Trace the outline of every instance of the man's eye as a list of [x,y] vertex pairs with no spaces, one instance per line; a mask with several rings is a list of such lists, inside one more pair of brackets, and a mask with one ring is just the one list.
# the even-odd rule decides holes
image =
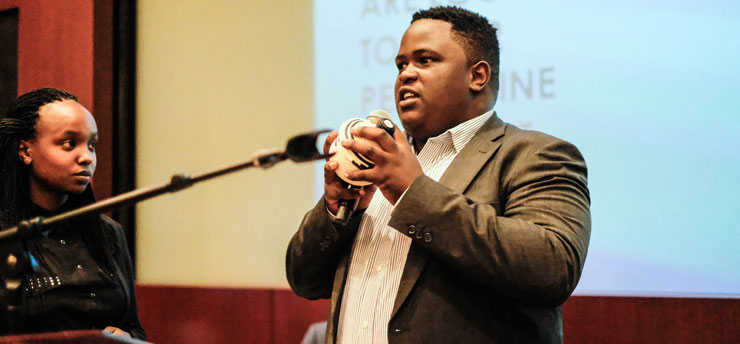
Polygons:
[[62,147],[68,149],[74,148],[76,145],[77,144],[73,141],[69,140],[62,142]]
[[88,144],[88,148],[89,150],[94,152],[96,149],[97,143],[95,142],[91,142]]
[[400,71],[404,69],[408,65],[405,63],[398,63],[397,66],[398,70]]
[[420,60],[421,63],[424,64],[428,64],[433,61],[433,59],[429,57],[422,57]]

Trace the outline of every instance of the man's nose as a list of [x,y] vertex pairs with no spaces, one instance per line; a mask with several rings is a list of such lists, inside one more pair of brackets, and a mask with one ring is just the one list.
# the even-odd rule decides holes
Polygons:
[[415,69],[410,65],[409,65],[400,72],[398,78],[400,82],[404,84],[410,81],[416,80],[418,76]]

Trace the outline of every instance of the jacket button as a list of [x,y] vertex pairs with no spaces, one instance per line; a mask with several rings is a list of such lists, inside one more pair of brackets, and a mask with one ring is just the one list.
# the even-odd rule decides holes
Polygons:
[[324,240],[319,243],[320,249],[320,251],[324,251],[331,246],[332,243],[331,240]]
[[421,231],[417,231],[415,235],[415,236],[417,239],[421,239],[424,235],[425,234]]
[[430,243],[432,241],[432,237],[431,233],[427,232],[428,233],[424,233],[423,238],[423,239],[426,243]]
[[413,225],[409,225],[407,229],[407,233],[410,235],[414,235],[417,232],[416,227],[412,224]]

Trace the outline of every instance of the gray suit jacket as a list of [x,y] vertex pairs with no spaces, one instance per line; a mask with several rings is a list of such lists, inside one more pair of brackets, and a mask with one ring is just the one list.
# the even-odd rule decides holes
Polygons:
[[[503,122],[494,114],[458,155],[438,183],[425,176],[418,177],[394,208],[388,225],[413,238],[388,329],[389,343],[562,343],[562,322],[560,306],[574,290],[583,268],[590,234],[590,215],[586,165],[579,151],[572,144],[542,133],[523,130]],[[289,244],[286,263],[288,281],[297,295],[311,299],[332,297],[326,342],[334,342],[343,291],[352,245],[361,217],[356,215],[344,228],[333,224],[327,216],[323,198],[306,216]]]

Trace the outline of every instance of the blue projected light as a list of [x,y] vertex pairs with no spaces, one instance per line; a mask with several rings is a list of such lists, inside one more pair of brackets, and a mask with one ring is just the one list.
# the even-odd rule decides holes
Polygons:
[[[740,40],[740,1],[654,1],[592,2],[571,0],[555,2],[460,0],[445,2],[482,13],[498,28],[501,48],[501,88],[495,110],[503,120],[527,129],[540,130],[575,143],[587,159],[592,205],[592,234],[586,266],[576,293],[603,295],[654,295],[718,297],[740,297]],[[393,62],[402,36],[418,6],[426,8],[443,1],[314,1],[315,82],[316,128],[337,128],[346,118],[364,117],[372,110],[385,109],[398,124],[392,89],[397,72]],[[323,189],[322,172],[318,172],[315,191],[320,195]]]

